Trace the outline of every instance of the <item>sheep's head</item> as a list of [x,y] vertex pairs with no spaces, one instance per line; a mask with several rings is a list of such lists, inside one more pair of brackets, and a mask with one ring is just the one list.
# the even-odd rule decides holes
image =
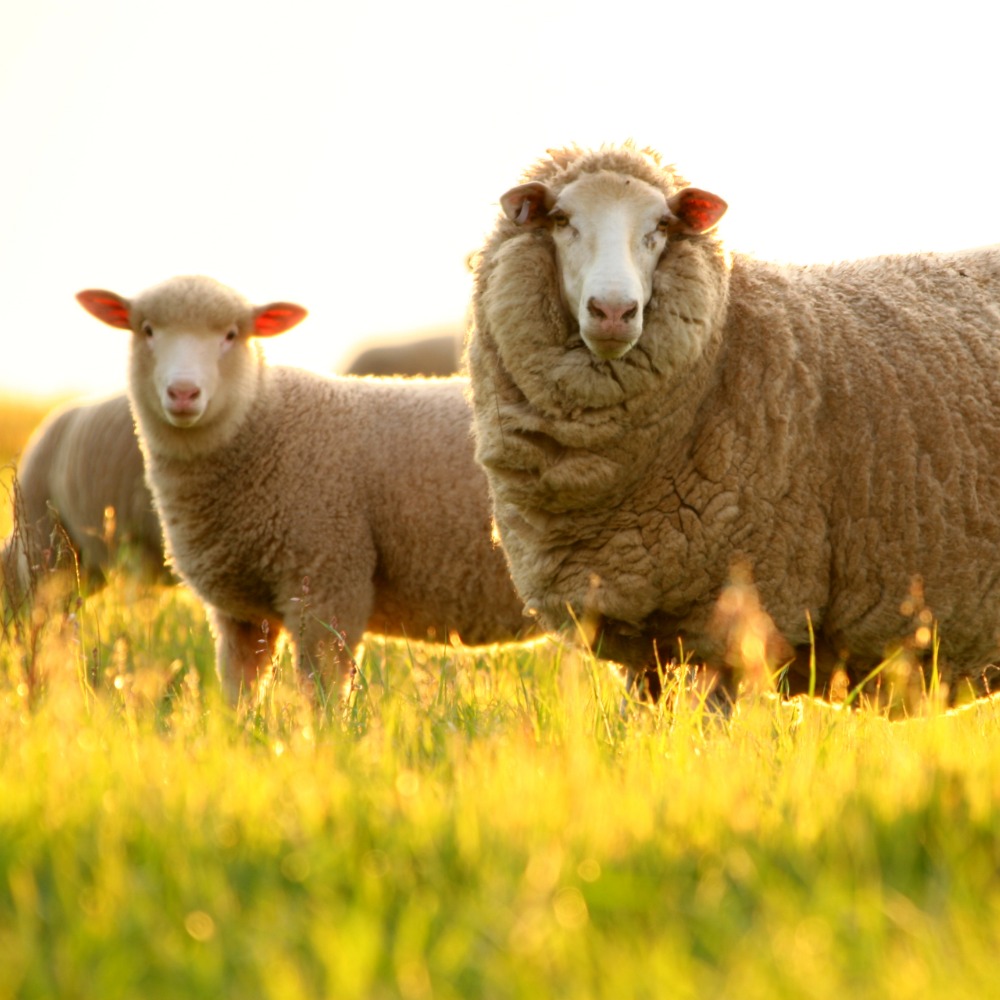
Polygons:
[[541,182],[530,182],[511,189],[500,198],[501,207],[509,220],[523,227],[548,226],[554,243],[561,279],[563,303],[577,321],[583,341],[596,357],[607,360],[623,357],[639,340],[643,327],[643,311],[652,294],[653,274],[670,237],[701,234],[715,227],[727,208],[725,201],[712,193],[687,187],[670,197],[646,181],[613,171],[586,172],[557,192]]
[[133,331],[133,371],[142,371],[146,402],[152,406],[154,394],[159,417],[177,428],[191,427],[202,421],[223,388],[235,388],[227,385],[226,368],[238,369],[238,354],[251,351],[250,337],[275,335],[291,328],[307,315],[303,307],[283,302],[254,307],[230,288],[204,277],[177,277],[164,282],[130,300],[107,290],[89,289],[76,294],[77,299],[87,311],[111,326]]

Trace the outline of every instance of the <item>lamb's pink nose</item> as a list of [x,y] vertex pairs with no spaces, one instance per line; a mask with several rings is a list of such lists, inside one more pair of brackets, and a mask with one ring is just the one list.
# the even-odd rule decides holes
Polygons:
[[177,408],[182,409],[188,408],[201,396],[201,389],[192,383],[188,382],[176,382],[167,387],[167,393],[168,397]]
[[588,300],[587,307],[589,314],[599,321],[602,328],[611,330],[625,327],[635,318],[638,312],[638,302],[630,300],[620,302],[592,297]]

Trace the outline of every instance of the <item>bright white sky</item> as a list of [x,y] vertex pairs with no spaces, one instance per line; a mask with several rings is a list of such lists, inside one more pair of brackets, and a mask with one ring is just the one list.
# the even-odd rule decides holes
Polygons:
[[499,197],[548,146],[633,139],[657,148],[697,186],[715,190],[731,204],[721,229],[730,246],[773,258],[807,261],[1000,242],[997,46],[1000,6],[976,0],[940,4],[721,0],[682,4],[628,0],[357,0],[288,0],[264,4],[218,0],[16,0],[0,6],[0,391],[109,391],[123,386],[127,335],[96,323],[72,299],[81,287],[107,287],[128,296],[174,273],[210,273],[258,301],[293,299],[310,309],[309,321],[268,345],[271,359],[328,370],[339,365],[359,338],[461,323],[471,287],[463,261],[491,226]]

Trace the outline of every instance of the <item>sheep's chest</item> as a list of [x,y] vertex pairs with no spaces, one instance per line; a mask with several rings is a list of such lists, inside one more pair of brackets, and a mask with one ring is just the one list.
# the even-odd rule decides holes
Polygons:
[[189,475],[172,486],[161,490],[157,498],[165,533],[168,553],[176,570],[204,601],[236,617],[259,616],[272,607],[275,578],[284,541],[275,530],[276,519],[268,516],[267,493],[248,477],[229,478],[223,487],[219,476],[210,474],[200,479]]

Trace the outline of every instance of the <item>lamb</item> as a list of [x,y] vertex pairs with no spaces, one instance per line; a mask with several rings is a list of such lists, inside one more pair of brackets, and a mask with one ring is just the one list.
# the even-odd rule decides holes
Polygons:
[[127,566],[149,581],[167,582],[170,578],[164,566],[162,534],[143,475],[143,465],[126,396],[122,393],[102,400],[70,403],[49,414],[30,437],[19,463],[14,508],[15,529],[6,542],[0,560],[5,573],[6,588],[13,603],[18,606],[37,581],[43,568],[54,568],[60,561],[63,537],[74,548],[81,575],[92,590],[104,585],[106,572],[122,552]]
[[460,371],[461,337],[446,332],[439,335],[373,345],[361,350],[352,360],[346,370],[349,375],[416,375],[428,377],[453,375]]
[[818,687],[828,693],[841,668],[856,683],[895,649],[926,665],[938,639],[937,663],[950,688],[981,687],[1000,653],[1000,245],[955,253],[890,256],[826,266],[781,266],[725,252],[713,230],[727,208],[722,198],[689,186],[656,152],[628,145],[553,151],[500,199],[502,213],[477,258],[468,346],[477,458],[488,473],[497,527],[519,592],[548,628],[563,627],[571,617],[592,622],[600,651],[657,692],[655,665],[689,654],[730,679],[738,659],[720,598],[750,584],[772,627],[759,639],[771,668],[788,665],[790,690],[802,689],[814,654]]
[[525,623],[501,551],[492,541],[487,484],[474,459],[466,379],[365,379],[320,376],[300,369],[266,365],[258,338],[281,334],[305,318],[306,310],[288,302],[254,307],[235,291],[206,277],[177,277],[128,299],[104,290],[85,290],[76,297],[87,310],[110,326],[132,330],[128,388],[149,482],[164,530],[169,563],[205,604],[216,641],[216,667],[226,696],[235,704],[243,690],[255,698],[262,696],[281,634],[292,639],[302,668],[327,687],[350,676],[350,655],[341,655],[341,641],[355,649],[365,629],[414,639],[459,637],[469,645],[517,638]]

